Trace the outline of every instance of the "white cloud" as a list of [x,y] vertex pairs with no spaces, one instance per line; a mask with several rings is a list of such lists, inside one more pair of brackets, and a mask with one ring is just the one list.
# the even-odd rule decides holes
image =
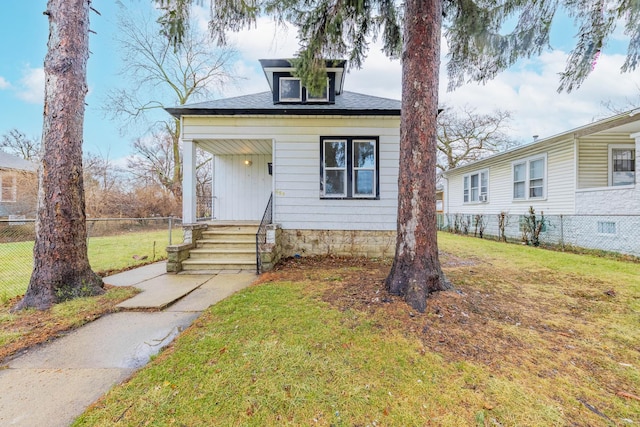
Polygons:
[[17,96],[25,102],[37,104],[43,104],[44,100],[44,87],[45,77],[43,68],[32,68],[27,66],[20,81],[20,85],[17,89]]
[[0,77],[0,90],[7,89],[11,86],[9,82],[1,76]]
[[[539,57],[521,61],[485,84],[469,83],[451,92],[446,92],[447,84],[445,64],[447,46],[443,42],[440,89],[440,103],[452,106],[470,105],[480,113],[488,113],[497,108],[511,111],[513,117],[509,132],[515,140],[530,141],[533,135],[547,137],[580,126],[610,114],[601,104],[609,100],[614,104],[625,104],[628,98],[640,96],[640,76],[636,73],[620,74],[619,70],[624,60],[624,55],[600,55],[594,70],[581,87],[569,94],[556,92],[560,81],[559,73],[564,70],[568,55],[559,50],[545,52]],[[234,65],[235,74],[244,79],[236,85],[227,87],[223,95],[227,97],[266,91],[268,87],[258,59],[267,58],[288,58],[294,56],[298,48],[295,27],[280,28],[267,18],[260,18],[257,24],[257,28],[229,34],[229,42],[239,50],[239,59]],[[396,99],[401,98],[401,62],[388,59],[381,51],[381,43],[372,43],[367,57],[361,69],[353,69],[346,75],[345,90]],[[208,21],[208,10],[202,10],[198,16],[201,28],[205,29]]]

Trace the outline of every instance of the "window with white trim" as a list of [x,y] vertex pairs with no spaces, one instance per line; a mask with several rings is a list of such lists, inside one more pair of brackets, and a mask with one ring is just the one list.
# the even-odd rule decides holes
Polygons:
[[289,77],[281,77],[279,80],[279,100],[289,102],[298,102],[302,101],[302,87],[301,82],[299,78]]
[[463,176],[463,202],[466,203],[488,202],[488,170],[483,170],[465,175]]
[[332,102],[331,96],[330,96],[333,84],[333,80],[327,77],[325,87],[322,93],[314,94],[302,85],[300,78],[289,76],[277,76],[275,88],[274,102],[287,103],[328,103]]
[[16,176],[7,174],[0,174],[0,202],[16,202],[17,196],[17,187]]
[[328,78],[327,79],[326,84],[323,93],[322,93],[318,95],[314,95],[305,87],[306,96],[306,100],[309,102],[327,102],[329,99],[329,90],[330,82]]
[[598,221],[597,224],[597,232],[600,234],[616,234],[616,222],[610,221]]
[[379,177],[378,144],[378,138],[348,137],[321,137],[320,143],[321,159],[321,171],[320,194],[322,198],[379,198],[378,181]]
[[636,159],[635,157],[635,145],[619,144],[613,144],[609,146],[609,186],[631,185],[635,184],[635,168]]
[[512,163],[513,193],[513,199],[516,200],[542,199],[546,197],[546,153],[545,155],[530,158],[517,161]]

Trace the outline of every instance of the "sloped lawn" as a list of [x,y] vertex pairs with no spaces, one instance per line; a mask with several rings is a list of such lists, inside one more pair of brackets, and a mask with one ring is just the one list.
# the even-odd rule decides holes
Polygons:
[[390,268],[389,260],[323,258],[288,260],[277,271],[263,275],[257,284],[212,307],[168,349],[125,384],[114,389],[76,421],[76,425],[163,425],[278,426],[282,425],[357,426],[537,426],[566,425],[585,426],[636,425],[640,424],[640,279],[638,264],[512,245],[445,234],[439,236],[444,269],[457,290],[432,296],[425,314],[416,313],[397,298],[386,295],[382,281]]

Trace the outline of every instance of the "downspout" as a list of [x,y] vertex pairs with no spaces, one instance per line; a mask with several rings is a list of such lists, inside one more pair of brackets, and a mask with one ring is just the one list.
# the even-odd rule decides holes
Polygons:
[[579,163],[580,165],[579,156],[579,140],[574,133],[573,141],[574,157],[574,182],[573,201],[572,214],[576,214],[576,209],[577,203],[576,203],[578,184],[579,186]]
[[443,225],[447,227],[449,226],[448,222],[449,206],[449,182],[448,178],[445,172],[442,176],[443,179],[446,183],[444,187],[443,213],[444,224]]

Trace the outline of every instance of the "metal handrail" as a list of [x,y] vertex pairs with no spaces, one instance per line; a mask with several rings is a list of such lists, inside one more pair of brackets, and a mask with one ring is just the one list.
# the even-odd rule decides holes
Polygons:
[[256,235],[256,262],[257,274],[260,274],[262,270],[262,263],[260,254],[260,250],[261,246],[266,244],[266,226],[272,223],[273,218],[272,214],[273,198],[273,193],[271,193],[267,206],[264,213]]

